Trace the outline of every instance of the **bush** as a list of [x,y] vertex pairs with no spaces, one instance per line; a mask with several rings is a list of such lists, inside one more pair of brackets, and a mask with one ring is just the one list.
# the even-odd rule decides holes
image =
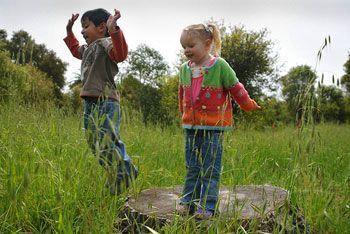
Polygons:
[[23,66],[14,64],[11,60],[8,53],[0,50],[0,102],[6,102],[13,101],[22,102],[28,104],[41,103],[51,101],[54,97],[54,86],[51,80],[49,80],[45,74],[36,68],[32,66],[28,65]]

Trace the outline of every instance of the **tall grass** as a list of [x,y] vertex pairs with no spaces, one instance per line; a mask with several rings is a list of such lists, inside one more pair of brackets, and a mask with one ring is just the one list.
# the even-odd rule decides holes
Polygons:
[[[82,124],[80,115],[67,115],[50,107],[46,111],[33,107],[29,108],[9,104],[0,108],[0,232],[85,232],[102,233],[117,232],[114,221],[124,203],[127,193],[120,196],[111,196],[105,186],[105,174],[86,144],[82,130]],[[350,146],[347,139],[350,135],[350,129],[348,125],[321,124],[314,127],[316,135],[312,143],[312,150],[308,150],[308,141],[301,140],[299,130],[289,126],[261,131],[249,130],[236,130],[225,135],[222,179],[222,185],[270,184],[288,189],[291,193],[291,202],[300,208],[310,226],[312,231],[328,233],[344,233],[350,230],[350,152]],[[140,172],[133,192],[151,187],[179,185],[183,183],[185,173],[182,129],[176,125],[165,129],[155,126],[144,126],[139,117],[127,111],[121,127],[121,137]],[[204,229],[191,221],[184,222],[174,218],[174,222],[163,228],[164,232],[200,232]],[[208,232],[229,232],[233,230],[241,232],[239,225],[231,221],[215,220],[210,227],[203,227]]]

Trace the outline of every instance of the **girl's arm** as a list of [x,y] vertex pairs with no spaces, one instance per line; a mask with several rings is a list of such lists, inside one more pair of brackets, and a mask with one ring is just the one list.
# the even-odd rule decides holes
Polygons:
[[229,89],[229,91],[234,100],[239,104],[240,108],[244,110],[245,111],[249,111],[259,109],[261,109],[261,107],[252,99],[250,97],[244,86],[239,82]]
[[244,111],[249,111],[258,109],[262,109],[261,108],[253,99],[251,99],[248,93],[242,83],[240,83],[237,77],[235,72],[229,65],[225,60],[221,60],[222,62],[222,67],[221,74],[223,78],[224,76],[223,83],[224,88],[228,90],[231,96]]

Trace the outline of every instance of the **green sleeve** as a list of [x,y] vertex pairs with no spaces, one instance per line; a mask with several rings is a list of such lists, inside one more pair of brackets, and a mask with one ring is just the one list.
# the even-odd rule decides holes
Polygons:
[[221,77],[222,83],[224,88],[227,89],[232,87],[240,81],[238,79],[235,72],[230,66],[224,59],[221,59]]
[[183,63],[185,64],[182,64],[181,69],[180,67],[179,80],[180,84],[185,85],[190,85],[191,83],[190,75],[188,71],[187,64],[188,63]]

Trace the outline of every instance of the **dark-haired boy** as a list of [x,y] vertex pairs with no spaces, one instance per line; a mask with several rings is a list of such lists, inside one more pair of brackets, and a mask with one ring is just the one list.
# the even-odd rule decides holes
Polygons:
[[96,156],[98,156],[100,164],[105,167],[108,174],[107,186],[108,185],[112,194],[120,194],[123,181],[128,188],[131,181],[137,177],[137,169],[132,163],[130,158],[126,152],[124,143],[120,140],[119,129],[121,116],[120,107],[120,99],[116,89],[114,78],[118,71],[117,63],[125,60],[128,52],[128,47],[121,29],[117,25],[117,20],[121,17],[120,12],[116,9],[113,17],[106,9],[99,8],[85,12],[81,18],[82,30],[81,32],[87,44],[80,46],[72,31],[73,24],[78,18],[80,14],[73,14],[66,25],[67,37],[63,39],[74,57],[82,60],[81,69],[82,89],[80,95],[84,100],[84,127],[89,145]]

